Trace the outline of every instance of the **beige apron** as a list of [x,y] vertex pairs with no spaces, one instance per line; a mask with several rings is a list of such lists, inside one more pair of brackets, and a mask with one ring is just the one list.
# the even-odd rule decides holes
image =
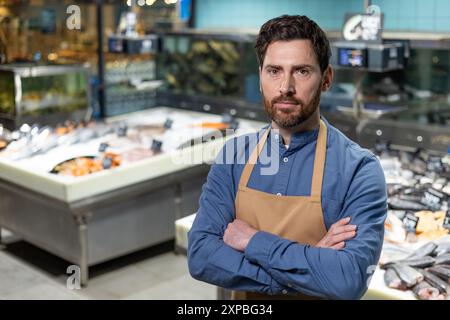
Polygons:
[[[313,171],[311,192],[311,196],[280,196],[248,188],[247,185],[255,164],[269,135],[270,127],[266,131],[253,151],[242,173],[235,202],[236,218],[243,220],[250,224],[253,228],[275,234],[293,241],[314,246],[324,237],[327,232],[324,223],[321,199],[322,182],[326,155],[327,129],[325,123],[321,120],[318,134]],[[304,295],[287,296],[285,295],[271,296],[258,293],[232,291],[231,299],[315,299]]]

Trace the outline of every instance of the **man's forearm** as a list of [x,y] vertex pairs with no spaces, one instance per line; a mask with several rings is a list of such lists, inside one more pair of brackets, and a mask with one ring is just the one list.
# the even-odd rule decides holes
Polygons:
[[259,232],[249,243],[245,253],[246,257],[252,262],[258,264],[266,271],[280,284],[302,293],[325,298],[340,299],[357,299],[365,292],[366,288],[365,278],[362,274],[356,261],[348,252],[325,248],[318,248],[296,243],[265,232]]
[[214,235],[201,234],[195,231],[189,233],[189,239],[188,261],[190,274],[196,279],[229,289],[245,291],[251,291],[269,294],[280,294],[284,288],[283,288],[275,281],[271,275],[260,266],[251,262],[241,253],[228,246],[218,237]]

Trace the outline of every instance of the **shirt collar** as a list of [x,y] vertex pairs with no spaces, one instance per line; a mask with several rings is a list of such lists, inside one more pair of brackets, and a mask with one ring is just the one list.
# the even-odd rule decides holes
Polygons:
[[[274,138],[279,142],[279,147],[283,150],[284,150],[291,152],[295,151],[304,146],[315,141],[317,141],[316,140],[318,136],[319,128],[316,128],[316,129],[308,131],[300,132],[292,134],[291,139],[291,141],[288,149],[286,150],[286,148],[284,144],[283,145],[282,137],[276,134]],[[327,120],[323,117],[321,115],[321,118],[325,123],[327,126],[328,124]],[[272,131],[269,133],[272,134]],[[271,125],[267,126],[268,127]]]

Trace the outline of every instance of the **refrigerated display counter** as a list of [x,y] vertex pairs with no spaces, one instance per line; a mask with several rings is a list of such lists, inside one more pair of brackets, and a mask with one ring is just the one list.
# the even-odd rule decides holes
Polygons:
[[90,114],[91,90],[89,82],[90,68],[89,64],[81,65],[69,65],[26,63],[0,65],[0,86],[2,90],[0,94],[0,123],[4,123],[9,128],[17,127],[22,124],[31,122],[36,123],[55,124],[63,118],[78,121],[88,118]]
[[[195,211],[202,185],[205,181],[209,166],[228,137],[223,137],[220,130],[225,127],[221,116],[169,108],[160,107],[108,119],[103,123],[87,125],[81,130],[76,129],[53,140],[48,128],[37,129],[34,137],[32,127],[26,138],[12,142],[0,154],[0,227],[7,229],[29,242],[81,267],[82,284],[88,284],[88,267],[134,251],[173,239],[175,220]],[[237,119],[240,129],[258,130],[264,123],[241,119]],[[35,142],[29,145],[20,145],[24,139],[26,143]],[[43,145],[42,141],[47,141],[47,150]]]

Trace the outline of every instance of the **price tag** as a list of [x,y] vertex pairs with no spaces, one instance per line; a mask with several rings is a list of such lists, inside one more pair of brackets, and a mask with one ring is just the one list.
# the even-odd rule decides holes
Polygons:
[[172,119],[168,118],[167,118],[164,124],[164,128],[166,129],[170,129],[172,127],[173,121]]
[[448,201],[448,207],[446,215],[444,219],[443,227],[447,229],[450,229],[450,198]]
[[160,152],[162,147],[162,141],[154,139],[152,142],[151,149],[152,150],[155,152]]
[[409,232],[415,232],[418,222],[419,218],[414,215],[415,214],[408,212],[410,213],[407,213],[403,220],[403,225],[406,231]]
[[450,210],[448,211],[447,212],[446,216],[444,220],[443,227],[447,229],[450,229]]

